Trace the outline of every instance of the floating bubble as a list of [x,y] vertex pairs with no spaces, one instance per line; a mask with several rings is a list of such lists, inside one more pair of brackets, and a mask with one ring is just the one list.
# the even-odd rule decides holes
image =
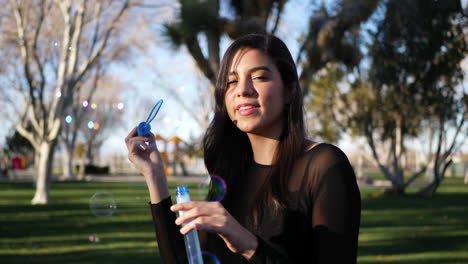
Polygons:
[[202,255],[203,261],[204,264],[219,264],[221,263],[217,256],[214,254],[206,251],[202,251]]
[[99,242],[100,241],[98,236],[96,234],[92,234],[91,236],[90,234],[88,238],[90,242],[95,243]]
[[225,181],[220,176],[214,175],[210,175],[210,188],[211,193],[210,198],[211,201],[219,201],[223,200],[225,196],[227,191],[227,187]]
[[90,198],[89,205],[92,214],[98,217],[108,217],[113,215],[116,209],[117,208],[116,203],[112,195],[112,194],[105,192],[97,192]]
[[82,102],[82,106],[85,108],[88,107],[89,103],[87,100],[85,100]]
[[60,45],[59,44],[58,42],[54,42],[54,46],[56,47]]
[[63,95],[62,94],[59,90],[56,94],[56,97],[59,98]]
[[93,128],[96,130],[98,130],[100,128],[100,124],[98,122],[94,122]]
[[94,122],[93,121],[89,121],[88,123],[88,127],[89,129],[93,129],[94,127]]
[[66,123],[70,124],[72,122],[73,118],[69,115],[67,115],[65,119]]
[[96,103],[92,103],[91,106],[92,109],[96,109],[97,108],[97,104]]

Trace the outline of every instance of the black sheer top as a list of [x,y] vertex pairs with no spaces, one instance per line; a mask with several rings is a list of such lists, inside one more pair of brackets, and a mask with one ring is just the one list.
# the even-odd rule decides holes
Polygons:
[[[295,163],[288,185],[288,198],[278,210],[273,210],[274,205],[265,207],[260,223],[254,227],[248,220],[250,206],[264,178],[272,167],[253,163],[250,167],[247,174],[243,175],[239,185],[229,191],[236,194],[235,202],[225,209],[245,227],[257,236],[258,246],[254,255],[249,261],[239,255],[231,252],[225,245],[222,239],[215,234],[199,232],[201,246],[203,251],[216,255],[222,264],[233,263],[356,263],[361,210],[361,201],[360,194],[353,169],[344,153],[338,148],[330,144],[322,143],[307,151]],[[174,223],[176,216],[169,208],[173,204],[170,197],[157,204],[151,204],[151,208],[156,235],[160,253],[164,263],[187,263],[183,238],[179,231],[179,227]]]

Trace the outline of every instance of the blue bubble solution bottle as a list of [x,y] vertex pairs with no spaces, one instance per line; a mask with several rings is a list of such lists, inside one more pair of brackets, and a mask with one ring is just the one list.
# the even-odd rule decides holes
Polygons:
[[[184,239],[187,257],[190,264],[203,264],[203,260],[197,230],[193,230],[184,235]],[[191,200],[190,194],[187,185],[176,186],[176,199],[177,203],[187,202]],[[179,211],[179,215],[183,215],[184,211]]]

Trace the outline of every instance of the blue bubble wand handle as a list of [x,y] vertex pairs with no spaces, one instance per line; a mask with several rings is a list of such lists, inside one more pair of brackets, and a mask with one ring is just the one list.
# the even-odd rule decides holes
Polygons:
[[140,123],[137,128],[137,135],[140,136],[148,136],[151,130],[150,122],[155,118],[159,111],[163,103],[163,100],[161,99],[156,102],[151,111],[146,120],[146,121]]
[[[197,230],[192,230],[184,235],[184,240],[188,262],[190,264],[203,264],[203,260]],[[187,185],[176,186],[176,197],[177,203],[187,202],[191,200],[189,191]],[[179,211],[179,215],[183,215],[184,211]]]

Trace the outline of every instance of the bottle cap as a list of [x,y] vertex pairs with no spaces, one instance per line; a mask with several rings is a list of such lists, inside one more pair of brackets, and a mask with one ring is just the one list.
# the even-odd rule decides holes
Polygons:
[[150,124],[145,122],[140,122],[137,128],[137,132],[138,136],[148,136],[151,130],[151,128]]

